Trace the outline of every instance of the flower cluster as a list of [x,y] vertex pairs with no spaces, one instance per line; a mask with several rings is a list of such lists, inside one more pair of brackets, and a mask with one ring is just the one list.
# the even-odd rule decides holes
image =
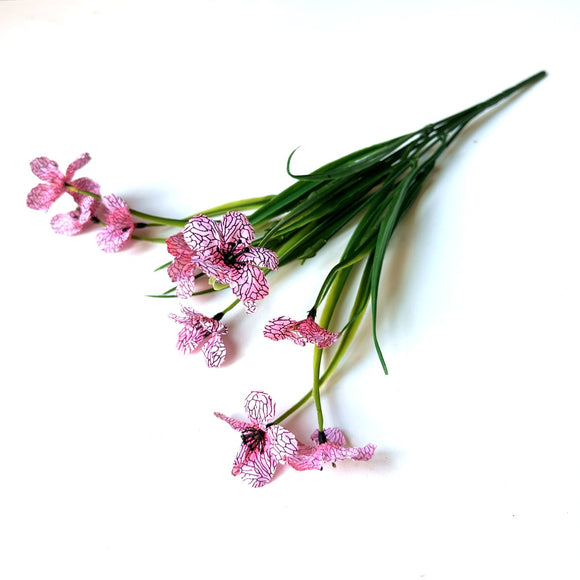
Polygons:
[[[35,158],[30,164],[32,172],[44,182],[37,185],[28,193],[27,204],[31,209],[47,211],[64,193],[69,193],[77,207],[68,213],[55,215],[51,220],[51,226],[56,233],[71,236],[79,233],[92,223],[104,223],[105,229],[97,234],[97,244],[104,252],[118,252],[131,237],[135,227],[128,205],[117,195],[100,196],[100,185],[91,179],[84,177],[73,180],[74,174],[91,160],[89,154],[85,153],[70,164],[64,174],[60,171],[56,162],[46,157]],[[102,212],[102,217],[97,216]]]
[[[165,270],[174,287],[159,295],[181,299],[181,313],[169,316],[180,325],[176,347],[183,353],[201,352],[208,367],[220,367],[226,359],[226,337],[233,325],[225,326],[224,317],[240,303],[250,315],[270,293],[269,274],[282,267],[312,259],[338,232],[348,232],[347,240],[332,267],[323,277],[303,320],[284,315],[271,319],[262,330],[263,337],[273,341],[287,340],[299,346],[314,345],[312,389],[288,410],[276,418],[274,401],[264,391],[252,391],[245,401],[247,421],[231,418],[216,412],[216,416],[241,433],[242,443],[231,472],[258,488],[271,481],[280,463],[299,471],[322,469],[323,464],[348,459],[365,462],[373,457],[376,446],[348,447],[340,429],[325,427],[321,391],[345,356],[370,305],[373,346],[386,375],[387,369],[378,338],[379,287],[385,254],[395,228],[416,199],[444,151],[473,119],[517,92],[542,79],[547,74],[542,71],[483,102],[428,126],[341,157],[306,175],[294,175],[290,170],[291,153],[287,167],[288,174],[297,181],[279,194],[233,201],[180,219],[156,216],[137,211],[116,195],[101,195],[101,186],[90,178],[75,176],[91,159],[85,152],[62,172],[55,161],[41,156],[31,162],[32,173],[42,181],[28,193],[27,204],[31,209],[47,211],[65,194],[73,201],[73,210],[52,216],[51,225],[57,234],[75,235],[92,225],[101,227],[96,236],[97,246],[106,253],[117,252],[133,239],[163,244],[172,259],[159,268]],[[312,399],[317,414],[317,427],[307,445],[303,443],[280,423]],[[210,318],[191,305],[199,294],[211,293],[220,294],[227,289],[234,299]],[[136,230],[150,232],[152,228],[172,228],[159,236],[137,235]]]
[[232,470],[234,476],[239,475],[253,487],[260,487],[270,482],[279,464],[286,463],[298,471],[313,470],[322,470],[323,463],[333,463],[340,460],[348,459],[368,461],[372,458],[376,447],[372,443],[360,448],[348,448],[343,434],[339,429],[333,428],[313,432],[314,446],[301,444],[290,431],[273,422],[275,415],[275,405],[270,396],[262,391],[253,391],[246,397],[245,408],[249,421],[234,419],[218,412],[214,415],[226,422],[234,429],[241,433],[242,444],[235,458]]

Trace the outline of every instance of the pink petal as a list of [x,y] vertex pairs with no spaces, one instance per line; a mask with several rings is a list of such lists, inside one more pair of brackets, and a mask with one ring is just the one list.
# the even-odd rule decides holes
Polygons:
[[76,171],[81,168],[85,166],[91,159],[88,153],[84,153],[84,154],[70,164],[67,168],[65,178],[66,182],[70,182]]
[[118,252],[122,247],[130,238],[135,226],[131,216],[129,208],[122,198],[115,195],[111,195],[102,197],[102,202],[105,209],[107,226],[97,234],[97,244],[104,252]]
[[207,366],[215,368],[221,366],[226,356],[226,348],[220,335],[213,335],[205,342],[202,348],[202,352],[206,360]]
[[244,302],[253,302],[261,300],[267,296],[269,292],[269,287],[264,273],[257,267],[252,265],[246,264],[239,270],[231,271],[235,275],[229,280],[232,291],[237,298]]
[[226,244],[230,243],[246,245],[249,245],[255,236],[254,230],[246,216],[240,212],[228,212],[221,218],[220,226],[222,242]]
[[99,200],[86,195],[73,194],[72,196],[79,205],[76,209],[66,214],[59,214],[54,216],[51,221],[51,226],[56,233],[67,235],[74,235],[80,233],[82,230],[91,220],[99,203]]
[[91,179],[82,177],[71,182],[70,181],[70,185],[82,191],[88,192],[96,195],[100,195],[100,185]]
[[286,316],[282,316],[270,321],[263,330],[264,336],[272,340],[277,341],[285,339],[289,339],[299,345],[303,346],[306,344],[306,340],[302,337],[295,335],[292,330],[296,324],[296,321]]
[[[346,446],[346,440],[344,435],[340,429],[336,428],[324,428],[324,433],[328,442],[337,445],[342,446]],[[318,444],[318,436],[319,432],[317,428],[311,435],[311,439]]]
[[267,449],[278,461],[282,461],[287,457],[295,455],[298,449],[298,444],[295,435],[280,425],[273,425],[267,428],[267,440],[268,444]]
[[118,252],[125,244],[131,236],[132,228],[127,227],[127,229],[120,228],[116,225],[109,225],[104,227],[101,231],[97,233],[97,244],[100,249],[108,253]]
[[66,178],[58,168],[58,164],[56,162],[45,157],[39,157],[30,162],[32,173],[42,180],[62,186]]
[[321,327],[311,318],[307,318],[297,324],[296,329],[308,342],[315,343],[320,349],[332,345],[337,339],[339,334],[332,333]]
[[184,240],[192,249],[201,254],[210,256],[216,253],[219,248],[220,242],[220,234],[216,222],[204,215],[195,216],[189,220],[183,231]]
[[261,454],[255,453],[239,467],[239,473],[241,473],[241,478],[255,488],[264,486],[271,481],[278,463],[273,457],[266,453]]
[[278,266],[278,257],[275,252],[261,247],[250,246],[246,250],[239,258],[239,262],[248,263],[271,270],[277,270]]
[[185,241],[181,232],[170,237],[166,240],[168,252],[175,257],[174,261],[168,266],[167,271],[169,276],[172,281],[177,283],[176,293],[179,298],[189,298],[193,294],[195,287],[195,277],[197,269],[197,265],[194,259],[196,254]]
[[64,189],[49,183],[42,183],[33,188],[29,193],[27,199],[27,206],[32,209],[47,211],[51,206],[63,193]]
[[245,403],[245,410],[248,417],[263,430],[266,426],[275,416],[275,404],[267,393],[259,391],[252,391],[247,397]]
[[215,411],[214,415],[218,418],[228,423],[231,427],[237,431],[242,432],[249,428],[253,428],[253,424],[243,421],[234,419],[223,414]]

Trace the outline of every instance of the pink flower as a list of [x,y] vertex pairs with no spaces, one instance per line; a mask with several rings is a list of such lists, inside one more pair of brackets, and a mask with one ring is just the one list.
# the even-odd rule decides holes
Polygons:
[[278,266],[278,259],[275,253],[265,248],[250,246],[255,236],[254,230],[246,216],[240,212],[227,212],[219,222],[202,215],[193,217],[185,227],[183,233],[185,241],[196,254],[195,260],[203,272],[221,284],[229,284],[235,296],[243,302],[248,312],[255,311],[255,302],[268,296],[269,289],[263,269],[275,270]]
[[185,241],[183,233],[181,232],[169,237],[166,241],[167,248],[169,253],[175,257],[174,261],[168,266],[167,271],[172,281],[176,283],[176,293],[179,298],[188,298],[192,295],[195,285],[195,278],[197,270],[196,253]]
[[316,344],[320,348],[328,347],[334,343],[338,338],[338,334],[330,332],[318,325],[314,319],[316,311],[312,310],[306,319],[300,321],[296,321],[286,316],[282,316],[272,320],[265,326],[263,333],[268,338],[276,341],[288,339],[303,347],[307,342]]
[[253,390],[246,399],[245,410],[250,422],[240,421],[226,416],[220,413],[214,413],[217,417],[225,421],[234,429],[241,432],[242,445],[234,461],[232,472],[234,476],[241,474],[241,478],[246,481],[253,487],[260,487],[270,482],[278,464],[290,458],[297,452],[298,446],[295,436],[283,427],[271,423],[275,416],[275,404],[267,393]]
[[[99,185],[91,179],[85,178],[73,179],[74,173],[90,161],[90,156],[86,153],[69,165],[65,174],[60,171],[56,162],[44,157],[35,158],[30,164],[32,172],[44,182],[33,188],[29,193],[27,199],[27,206],[33,209],[47,211],[52,205],[66,190],[66,186],[71,186],[77,190],[84,191],[99,195],[100,189]],[[73,191],[71,195],[77,205],[76,209],[66,214],[58,214],[52,218],[51,225],[55,232],[66,235],[73,235],[80,232],[86,224],[92,220],[99,206],[99,199]]]
[[315,430],[311,436],[315,446],[308,446],[298,442],[298,451],[296,455],[288,458],[288,463],[295,469],[300,471],[316,469],[321,471],[323,463],[328,462],[334,463],[339,460],[347,459],[351,459],[359,461],[363,460],[366,461],[371,459],[377,446],[370,444],[360,448],[350,448],[346,447],[346,441],[342,432],[336,428],[328,428],[322,432]]
[[119,251],[126,243],[130,238],[135,227],[127,204],[119,197],[115,195],[109,195],[102,198],[103,205],[105,209],[105,227],[97,235],[97,244],[103,251],[111,253]]
[[184,353],[189,354],[193,352],[200,346],[208,367],[219,367],[225,359],[226,351],[222,336],[227,334],[227,327],[219,321],[222,319],[220,314],[210,318],[198,312],[191,308],[181,306],[184,316],[180,316],[170,313],[170,317],[177,322],[183,325],[178,337],[177,348]]

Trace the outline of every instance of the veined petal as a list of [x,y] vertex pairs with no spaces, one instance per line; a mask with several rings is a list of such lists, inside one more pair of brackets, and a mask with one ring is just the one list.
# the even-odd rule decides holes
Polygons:
[[240,467],[239,471],[241,478],[253,487],[261,487],[270,482],[274,474],[278,462],[269,453],[253,453]]
[[220,243],[220,234],[216,222],[204,215],[200,215],[192,217],[184,228],[183,233],[185,242],[194,250],[200,254],[206,255],[215,253],[219,249]]
[[243,213],[234,211],[235,212],[227,212],[222,218],[220,224],[220,231],[222,243],[226,245],[232,243],[237,246],[240,244],[244,246],[249,245],[253,240],[255,236],[254,230],[247,217]]
[[29,193],[27,199],[27,206],[32,209],[47,211],[51,206],[63,193],[63,189],[51,183],[41,183],[32,189]]
[[232,291],[237,298],[244,302],[254,302],[265,298],[269,292],[269,287],[264,272],[257,267],[246,263],[242,268],[236,271],[232,270],[230,274],[234,274],[229,280]]
[[278,257],[276,253],[266,248],[261,247],[249,246],[246,250],[239,258],[239,262],[248,263],[271,270],[277,270],[278,266]]
[[56,162],[46,157],[38,157],[31,162],[30,165],[33,174],[42,180],[51,183],[64,185],[65,177],[59,169]]
[[[336,428],[327,428],[323,430],[328,442],[336,445],[345,446],[346,444],[346,440],[344,435],[340,429]],[[317,428],[311,435],[311,439],[315,442],[318,442],[318,436],[319,432]]]
[[292,433],[280,425],[272,425],[266,429],[268,446],[267,447],[270,452],[278,461],[282,461],[288,457],[295,455],[298,450],[298,444],[296,438],[293,433]]
[[100,195],[100,185],[93,180],[88,178],[83,177],[72,181],[70,185],[82,191],[89,192],[96,195]]
[[289,339],[301,346],[303,346],[307,343],[305,338],[296,334],[293,330],[297,322],[293,319],[287,316],[282,316],[270,321],[265,327],[263,331],[265,337],[275,341]]
[[202,345],[202,352],[205,358],[208,367],[220,367],[224,360],[226,355],[226,349],[223,340],[220,335],[213,335]]
[[257,425],[264,429],[269,422],[272,421],[275,416],[275,404],[268,394],[260,391],[252,391],[247,397],[245,403],[245,410],[248,417]]
[[69,182],[72,178],[77,170],[85,166],[91,159],[90,155],[88,153],[84,153],[77,159],[72,162],[67,168],[65,176],[66,181]]
[[215,411],[214,415],[218,418],[228,423],[231,427],[237,431],[242,432],[249,428],[251,428],[254,426],[252,424],[245,421],[237,420]]

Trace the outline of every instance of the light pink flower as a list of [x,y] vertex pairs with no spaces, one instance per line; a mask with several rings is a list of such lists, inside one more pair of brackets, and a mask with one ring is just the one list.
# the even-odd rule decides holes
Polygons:
[[[65,186],[69,185],[79,190],[99,195],[100,191],[99,185],[91,179],[85,178],[73,179],[75,172],[90,161],[90,156],[86,153],[70,164],[64,174],[59,170],[56,162],[45,157],[36,158],[30,164],[32,172],[44,182],[33,188],[29,193],[27,199],[27,206],[33,209],[47,211],[58,198],[66,191]],[[75,210],[65,214],[58,214],[52,218],[51,224],[55,232],[66,235],[73,235],[80,232],[86,224],[92,220],[99,206],[99,199],[76,192],[70,192],[77,206]]]
[[328,462],[334,463],[339,460],[350,459],[359,461],[363,460],[366,461],[371,459],[377,446],[372,444],[368,444],[360,448],[352,448],[346,447],[346,441],[342,432],[336,428],[329,428],[321,432],[315,430],[311,436],[314,446],[305,445],[299,442],[297,454],[288,458],[288,463],[295,469],[300,471],[316,469],[321,471],[323,463]]
[[170,314],[170,318],[183,325],[178,336],[177,348],[184,353],[189,354],[193,352],[201,346],[201,351],[205,358],[208,367],[218,367],[223,363],[226,353],[226,349],[222,339],[223,335],[227,334],[227,327],[220,322],[222,315],[217,315],[212,318],[206,316],[191,308],[181,306],[184,316],[179,316],[175,314]]
[[135,226],[128,207],[124,200],[115,195],[102,196],[102,200],[105,211],[104,220],[106,225],[97,235],[97,245],[104,251],[110,253],[119,251],[124,246],[131,236]]
[[296,344],[303,346],[307,343],[314,343],[320,348],[328,347],[334,343],[338,338],[338,334],[330,332],[317,324],[314,319],[315,314],[311,311],[306,319],[300,321],[296,321],[286,316],[282,316],[272,320],[266,325],[263,332],[266,337],[272,340],[277,341],[285,339],[289,339]]
[[172,281],[176,283],[176,293],[179,298],[189,298],[194,291],[195,285],[195,277],[198,269],[196,261],[196,253],[185,241],[183,232],[179,233],[169,237],[166,241],[167,248],[169,253],[174,256],[174,261],[168,266],[167,271]]
[[226,416],[220,413],[215,413],[216,417],[225,421],[234,429],[241,432],[242,445],[234,461],[232,472],[234,476],[239,475],[253,487],[260,487],[270,482],[278,464],[287,460],[297,452],[298,446],[295,436],[283,427],[271,423],[275,416],[275,405],[270,396],[262,391],[252,391],[246,399],[245,409],[250,422],[237,420]]
[[275,253],[267,249],[250,245],[255,236],[254,230],[246,216],[240,212],[227,212],[219,222],[202,215],[194,216],[185,227],[183,233],[185,241],[196,254],[196,261],[202,271],[209,276],[214,278],[221,284],[229,284],[235,296],[243,302],[248,312],[255,311],[255,302],[268,296],[269,289],[263,269],[275,270],[278,266],[278,258]]

